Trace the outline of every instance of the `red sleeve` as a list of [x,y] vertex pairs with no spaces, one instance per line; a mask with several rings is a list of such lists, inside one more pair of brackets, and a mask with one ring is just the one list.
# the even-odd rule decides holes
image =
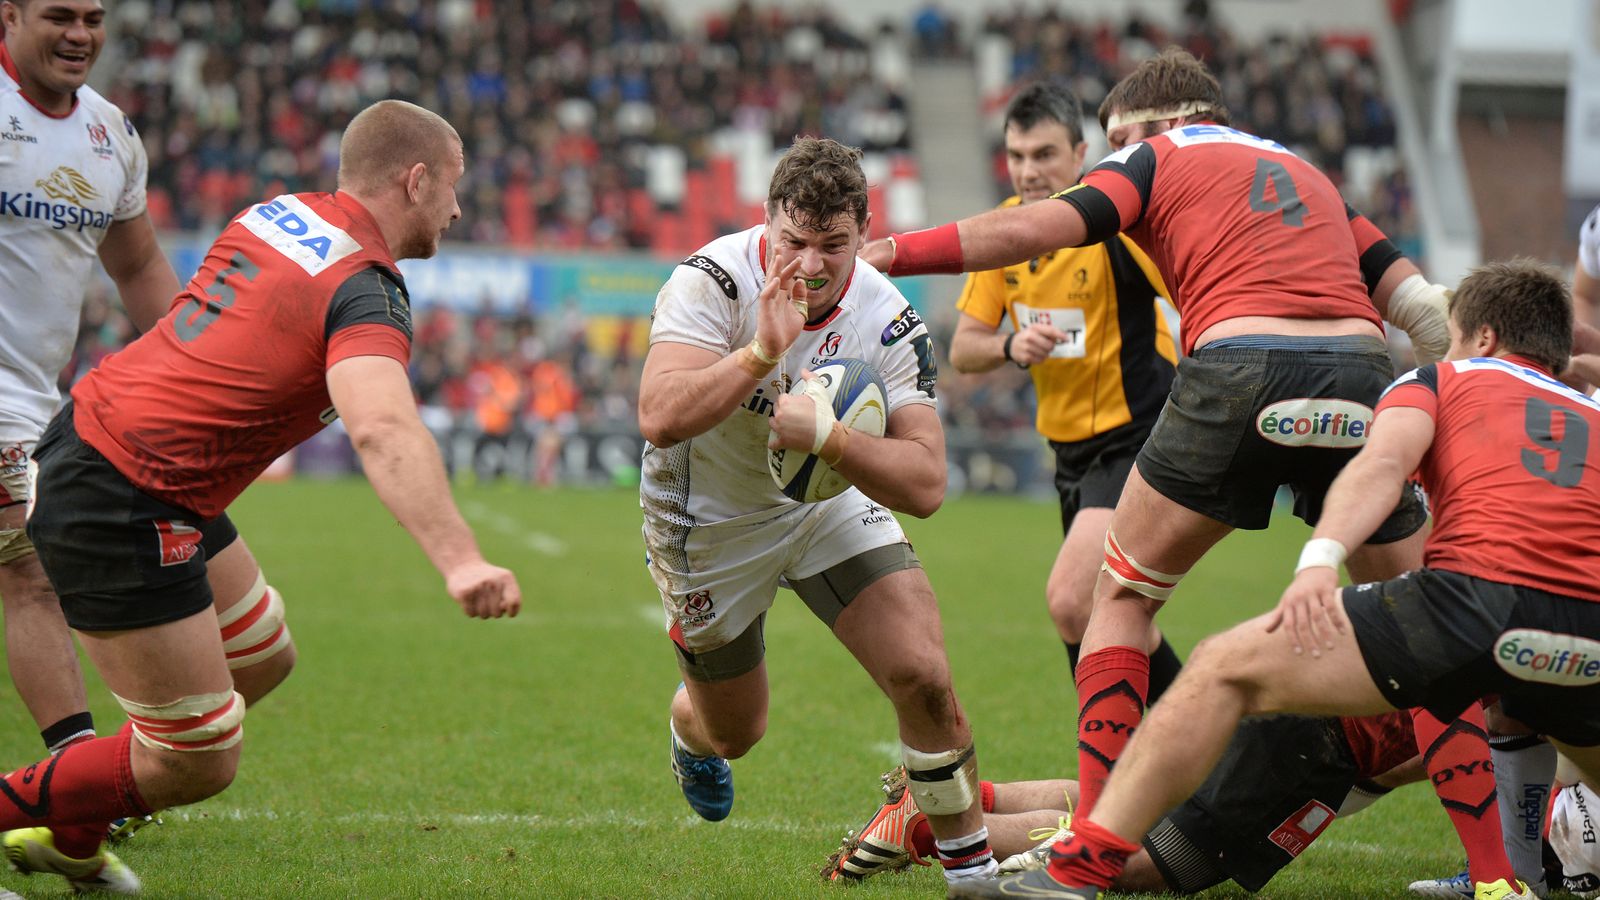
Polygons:
[[1422,410],[1431,417],[1437,418],[1439,373],[1437,365],[1429,365],[1409,372],[1397,379],[1381,396],[1374,417],[1386,409],[1394,407],[1408,407]]
[[359,356],[383,356],[395,359],[404,366],[409,364],[410,341],[402,331],[390,325],[375,323],[365,323],[342,328],[329,338],[324,370],[344,359]]
[[1349,224],[1356,246],[1361,270],[1369,295],[1373,293],[1387,269],[1404,256],[1381,230],[1347,203],[1346,208]]

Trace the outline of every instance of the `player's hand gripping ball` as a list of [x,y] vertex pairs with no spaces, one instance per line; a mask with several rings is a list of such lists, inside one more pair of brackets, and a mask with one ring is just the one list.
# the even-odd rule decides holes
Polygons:
[[[817,431],[819,447],[834,419],[850,429],[877,437],[885,434],[887,411],[886,391],[879,376],[867,363],[858,359],[838,359],[813,370],[814,378],[800,380],[791,389],[790,394],[808,396],[820,406]],[[773,449],[768,452],[769,469],[774,480],[786,496],[802,502],[815,502],[837,496],[850,486],[850,482],[813,452],[807,453],[794,449]]]

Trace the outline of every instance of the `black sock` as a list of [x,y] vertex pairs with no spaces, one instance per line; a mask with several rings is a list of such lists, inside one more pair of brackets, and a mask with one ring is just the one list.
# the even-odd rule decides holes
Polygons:
[[1067,653],[1069,658],[1069,664],[1071,672],[1075,675],[1080,655],[1081,643],[1076,643],[1063,641]]
[[53,753],[78,740],[86,737],[91,738],[96,736],[91,712],[83,711],[64,718],[40,732],[48,752]]
[[1176,678],[1182,667],[1182,663],[1164,635],[1158,647],[1150,656],[1150,673],[1149,688],[1146,707],[1153,705]]

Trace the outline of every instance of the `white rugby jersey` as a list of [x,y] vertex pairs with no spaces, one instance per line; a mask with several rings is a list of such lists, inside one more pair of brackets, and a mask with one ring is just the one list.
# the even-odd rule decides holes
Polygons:
[[1597,206],[1586,219],[1580,229],[1579,238],[1579,264],[1590,278],[1600,279],[1600,206]]
[[57,404],[56,378],[67,362],[75,342],[83,297],[101,241],[112,223],[136,217],[146,210],[147,155],[131,123],[117,107],[86,86],[78,90],[73,110],[59,118],[42,111],[21,93],[12,61],[0,51],[0,230],[0,443],[37,440]]
[[[823,321],[806,327],[775,369],[728,418],[706,432],[665,450],[646,444],[642,465],[641,504],[647,514],[679,526],[702,525],[797,505],[779,490],[768,471],[769,421],[777,397],[787,390],[802,372],[836,359],[860,358],[875,369],[884,383],[890,415],[907,404],[934,405],[935,365],[931,340],[918,314],[884,275],[859,260],[836,308]],[[689,344],[726,355],[749,343],[756,335],[756,300],[765,280],[762,247],[763,225],[713,241],[679,265],[657,296],[649,341]]]

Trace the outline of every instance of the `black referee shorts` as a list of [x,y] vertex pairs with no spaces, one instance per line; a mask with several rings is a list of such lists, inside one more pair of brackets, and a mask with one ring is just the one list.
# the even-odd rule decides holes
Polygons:
[[1115,508],[1134,463],[1153,426],[1153,420],[1130,423],[1081,441],[1067,442],[1049,441],[1057,461],[1054,482],[1059,498],[1063,534],[1067,532],[1078,511],[1087,508]]

